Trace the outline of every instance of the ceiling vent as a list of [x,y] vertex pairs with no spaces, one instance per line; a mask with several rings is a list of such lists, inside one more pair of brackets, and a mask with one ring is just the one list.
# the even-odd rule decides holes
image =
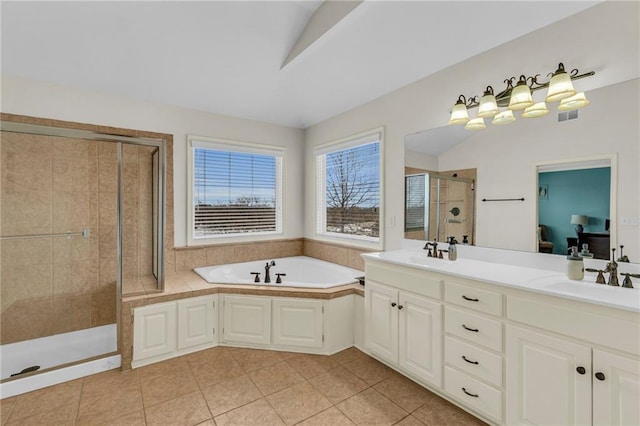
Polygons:
[[558,122],[562,122],[570,120],[577,119],[578,117],[578,112],[580,112],[576,109],[577,110],[559,112],[558,115]]

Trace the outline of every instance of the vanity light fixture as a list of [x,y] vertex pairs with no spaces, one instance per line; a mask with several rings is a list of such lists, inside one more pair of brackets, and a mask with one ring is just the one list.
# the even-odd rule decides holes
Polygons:
[[[502,92],[495,94],[492,86],[487,86],[481,99],[477,96],[467,97],[460,95],[451,112],[450,124],[465,124],[465,129],[476,130],[485,128],[484,118],[493,118],[492,125],[508,124],[516,120],[513,111],[519,111],[523,110],[522,117],[528,118],[541,117],[549,113],[546,103],[561,101],[558,110],[563,111],[568,111],[587,106],[589,102],[583,92],[577,93],[571,81],[595,75],[594,70],[580,75],[578,69],[574,69],[567,73],[563,63],[559,63],[557,70],[547,75],[551,79],[546,82],[538,81],[540,74],[530,76],[520,75],[518,79],[511,77],[504,80],[506,87]],[[544,102],[535,103],[531,93],[548,87],[547,95]],[[468,109],[478,107],[477,118],[473,119],[469,118]],[[499,107],[507,107],[506,111],[500,112]]]

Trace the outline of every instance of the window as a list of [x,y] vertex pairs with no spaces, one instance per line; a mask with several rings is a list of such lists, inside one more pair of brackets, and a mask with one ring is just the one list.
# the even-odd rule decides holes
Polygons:
[[381,168],[381,132],[372,133],[322,147],[316,150],[318,207],[317,233],[325,236],[356,239],[374,242],[380,242]]
[[245,144],[190,138],[190,183],[191,187],[190,208],[190,243],[215,238],[264,234],[281,234],[282,225],[281,212],[282,198],[281,191],[283,151]]
[[427,174],[411,175],[405,177],[405,232],[420,230],[426,230],[425,224],[427,224],[429,211],[425,207],[429,205],[429,175]]

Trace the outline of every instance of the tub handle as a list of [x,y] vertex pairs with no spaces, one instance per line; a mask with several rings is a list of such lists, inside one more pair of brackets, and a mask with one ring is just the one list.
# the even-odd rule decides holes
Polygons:
[[260,283],[260,272],[252,272],[249,274],[255,275],[255,277],[254,282],[256,283]]
[[282,283],[281,275],[282,276],[286,276],[286,273],[276,273],[277,278],[276,280],[276,284],[278,284]]

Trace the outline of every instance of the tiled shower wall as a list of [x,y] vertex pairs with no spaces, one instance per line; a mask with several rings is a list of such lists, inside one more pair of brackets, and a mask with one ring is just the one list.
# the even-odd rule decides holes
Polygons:
[[[1,186],[0,191],[0,236],[76,232],[88,227],[92,235],[88,240],[81,237],[36,238],[2,241],[0,248],[1,327],[0,343],[4,344],[117,322],[115,271],[116,242],[117,151],[115,143],[90,141],[57,137],[2,132],[0,143]],[[141,159],[150,157],[147,152],[140,156],[138,151],[150,149],[146,147],[126,146],[125,151],[125,215],[125,271],[131,274],[150,271],[150,245],[142,242],[150,239],[150,209],[145,211],[149,221],[142,220],[141,210],[148,208],[150,196],[150,160],[148,165]]]

